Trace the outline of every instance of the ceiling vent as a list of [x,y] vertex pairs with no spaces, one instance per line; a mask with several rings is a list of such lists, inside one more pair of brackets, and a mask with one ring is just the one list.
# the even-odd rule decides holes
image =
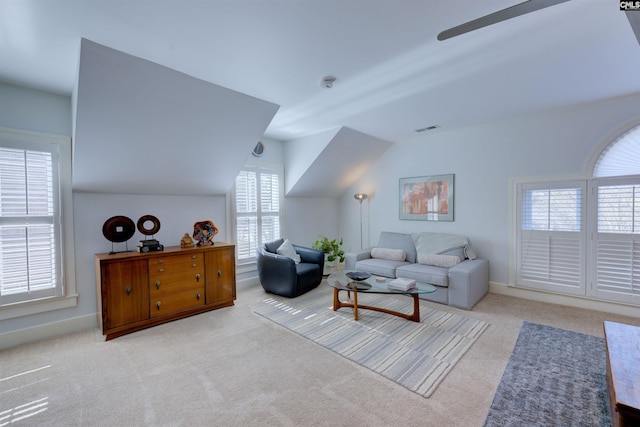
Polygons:
[[430,131],[436,129],[440,127],[439,125],[432,125],[430,126],[418,129],[415,130],[415,132],[419,133],[427,131]]

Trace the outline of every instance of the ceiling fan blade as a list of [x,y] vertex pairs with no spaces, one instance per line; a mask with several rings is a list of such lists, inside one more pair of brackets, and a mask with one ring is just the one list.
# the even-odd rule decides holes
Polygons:
[[441,41],[472,31],[500,22],[535,11],[565,2],[570,0],[529,0],[476,19],[448,29],[438,34],[437,39]]
[[636,11],[625,11],[626,14],[633,31],[639,43],[640,43],[640,13]]

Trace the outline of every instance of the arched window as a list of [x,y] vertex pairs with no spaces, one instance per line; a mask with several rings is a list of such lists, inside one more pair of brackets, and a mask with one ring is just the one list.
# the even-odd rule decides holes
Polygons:
[[515,237],[516,247],[514,286],[580,296],[640,306],[640,124],[611,141],[600,153],[594,153],[588,170],[592,175],[581,180],[563,181],[516,182],[516,224]]
[[591,259],[591,275],[592,291],[596,296],[604,299],[636,304],[640,304],[640,126],[636,126],[613,141],[603,150],[593,168],[592,192],[593,196],[590,205],[592,215],[595,219],[591,225],[592,234]]
[[603,150],[595,164],[593,172],[593,177],[598,178],[619,176],[636,175],[640,174],[640,126],[633,128],[616,139]]

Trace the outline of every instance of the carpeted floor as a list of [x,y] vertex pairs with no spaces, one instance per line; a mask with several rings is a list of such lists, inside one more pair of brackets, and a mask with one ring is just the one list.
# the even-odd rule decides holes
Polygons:
[[[0,424],[39,426],[260,426],[268,425],[279,426],[385,427],[390,425],[423,426],[482,427],[495,393],[516,342],[524,320],[574,331],[599,337],[603,336],[602,321],[607,320],[640,326],[640,319],[488,293],[470,312],[434,303],[426,304],[433,309],[491,323],[429,397],[425,398],[254,313],[251,309],[270,296],[258,285],[239,290],[236,305],[161,325],[105,342],[99,330],[90,330],[23,345],[0,351]],[[349,310],[338,310],[339,315],[349,316]]]
[[610,426],[610,416],[607,399],[605,342],[602,338],[534,323],[524,322],[514,350],[502,377],[485,423],[485,427],[556,426],[570,427]]
[[[253,308],[254,312],[363,366],[425,397],[429,397],[447,374],[474,343],[488,326],[487,322],[448,312],[441,311],[428,307],[424,301],[421,305],[421,323],[415,322],[387,314],[368,310],[360,310],[358,322],[353,319],[352,309],[341,309],[335,313],[332,309],[332,288],[321,286],[294,300],[270,295]],[[359,294],[360,303],[402,312],[413,311],[413,299],[400,295],[365,294]]]

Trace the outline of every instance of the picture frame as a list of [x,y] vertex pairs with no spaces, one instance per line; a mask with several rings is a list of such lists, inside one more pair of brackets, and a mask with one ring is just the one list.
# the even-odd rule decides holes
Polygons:
[[404,220],[450,221],[454,221],[454,174],[439,175],[405,178],[399,179],[399,219]]

